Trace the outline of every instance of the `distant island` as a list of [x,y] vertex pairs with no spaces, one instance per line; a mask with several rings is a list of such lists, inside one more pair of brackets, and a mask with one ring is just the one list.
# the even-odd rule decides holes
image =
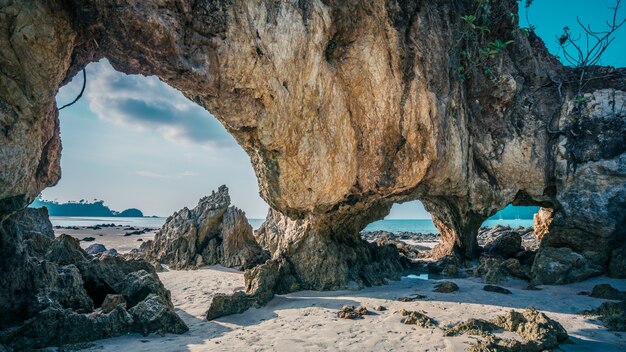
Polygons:
[[133,208],[127,209],[120,212],[111,210],[108,206],[104,205],[104,201],[100,200],[95,200],[94,202],[90,202],[83,200],[76,202],[71,202],[61,203],[38,198],[28,207],[37,208],[46,207],[50,216],[68,216],[111,217],[144,217],[144,214],[139,209]]
[[536,206],[517,206],[509,205],[504,208],[488,219],[489,220],[495,220],[504,219],[508,220],[515,219],[533,219],[535,213],[539,211],[540,207]]

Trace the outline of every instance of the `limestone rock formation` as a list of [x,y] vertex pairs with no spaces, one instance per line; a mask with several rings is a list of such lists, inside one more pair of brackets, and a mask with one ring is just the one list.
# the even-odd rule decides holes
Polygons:
[[194,268],[204,265],[222,264],[227,267],[237,268],[242,270],[250,268],[263,262],[269,258],[256,241],[253,235],[253,231],[245,216],[244,212],[230,205],[230,198],[227,186],[221,186],[217,191],[206,197],[202,198],[194,209],[190,210],[186,207],[170,216],[153,240],[142,244],[146,257],[176,269]]
[[[581,70],[562,66],[546,49],[540,38],[520,30],[516,19],[501,21],[517,11],[517,0],[494,1],[488,9],[478,8],[475,0],[443,1],[356,1],[257,1],[119,0],[21,1],[1,1],[0,73],[0,218],[22,208],[42,189],[58,181],[60,147],[58,114],[54,97],[58,89],[89,63],[106,57],[119,72],[155,75],[216,116],[249,155],[259,181],[261,195],[282,218],[275,225],[281,237],[266,236],[262,245],[273,253],[283,252],[300,283],[321,289],[343,286],[366,266],[362,259],[386,264],[358,239],[358,232],[371,222],[385,216],[392,204],[421,198],[444,239],[434,253],[472,258],[479,256],[476,234],[483,220],[508,204],[541,206],[553,210],[542,247],[567,248],[585,257],[601,273],[610,266],[611,252],[624,241],[626,185],[625,115],[626,81],[623,69],[592,67],[584,72],[583,103],[578,99]],[[512,43],[477,66],[466,56],[496,40]],[[481,11],[488,33],[474,36],[461,17]],[[368,272],[370,284],[384,281]],[[547,277],[533,270],[537,280]],[[552,252],[540,251],[538,259]]]
[[564,284],[583,280],[593,276],[601,275],[602,271],[602,267],[593,261],[567,247],[556,248],[550,247],[544,247],[539,250],[533,263],[531,271],[533,284]]
[[134,260],[126,261],[118,257],[104,256],[93,258],[80,248],[78,240],[64,235],[56,240],[45,208],[38,209],[26,208],[4,219],[0,224],[0,283],[0,344],[18,350],[40,348],[80,342],[119,335],[129,332],[168,332],[181,333],[187,331],[187,327],[174,311],[169,292],[162,285],[151,266],[146,261]]

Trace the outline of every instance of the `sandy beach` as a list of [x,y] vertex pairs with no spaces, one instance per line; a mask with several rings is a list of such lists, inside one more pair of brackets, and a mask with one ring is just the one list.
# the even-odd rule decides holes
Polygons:
[[[437,280],[428,280],[404,278],[386,285],[356,290],[346,290],[329,292],[303,291],[277,296],[264,307],[253,308],[243,313],[208,321],[203,317],[215,293],[230,293],[243,289],[243,272],[218,266],[211,266],[195,270],[184,271],[170,270],[159,274],[160,279],[171,292],[176,311],[189,327],[190,331],[181,335],[133,334],[97,341],[88,345],[87,351],[230,351],[243,350],[266,351],[461,351],[480,337],[470,336],[446,337],[440,328],[430,329],[402,324],[400,309],[421,311],[437,321],[439,327],[444,328],[470,318],[491,319],[512,309],[521,310],[528,307],[535,307],[562,324],[570,336],[569,342],[559,346],[562,351],[621,351],[626,349],[626,334],[608,331],[596,318],[577,314],[581,311],[598,307],[604,300],[581,295],[580,291],[590,291],[596,284],[607,283],[620,290],[626,290],[626,280],[597,277],[579,283],[557,286],[542,286],[539,291],[526,290],[528,282],[514,279],[503,285],[513,292],[509,295],[483,291],[483,281],[477,278],[449,279],[457,284],[461,290],[451,293],[432,292]],[[82,229],[78,230],[56,229],[75,237],[92,236],[98,238],[92,242],[81,242],[82,247],[96,242],[124,253],[140,246],[137,238],[150,239],[154,234],[123,236],[124,228],[108,228],[104,230]],[[371,312],[362,319],[348,320],[337,318],[337,312],[344,305],[365,306]],[[402,302],[397,299],[417,293],[427,297],[411,302]],[[515,333],[501,332],[495,336],[516,338]],[[376,306],[385,306],[385,311],[374,311]],[[433,243],[418,243],[429,247]]]

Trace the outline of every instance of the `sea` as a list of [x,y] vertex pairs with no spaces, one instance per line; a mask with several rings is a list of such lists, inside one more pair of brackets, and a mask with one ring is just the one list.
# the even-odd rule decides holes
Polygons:
[[[71,226],[92,226],[102,224],[113,224],[125,226],[126,225],[137,227],[145,227],[160,228],[165,222],[167,218],[161,217],[143,217],[139,218],[131,217],[74,217],[52,216],[50,218],[53,225],[66,227]],[[387,219],[374,222],[368,225],[364,231],[387,231],[396,233],[403,232],[428,233],[439,233],[431,219]],[[491,228],[497,225],[508,225],[512,227],[516,227],[520,226],[527,227],[533,226],[533,220],[529,219],[501,219],[497,220],[488,220],[484,222],[482,226]],[[265,219],[252,218],[248,220],[254,229],[258,229]]]

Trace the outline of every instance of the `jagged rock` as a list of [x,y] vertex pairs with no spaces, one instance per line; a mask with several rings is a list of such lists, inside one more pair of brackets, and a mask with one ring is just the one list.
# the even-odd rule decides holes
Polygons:
[[533,216],[534,229],[534,233],[536,237],[540,240],[549,233],[549,228],[552,222],[554,213],[552,209],[548,208],[542,208]]
[[144,334],[156,331],[161,334],[169,332],[174,333],[181,334],[189,330],[180,317],[173,311],[171,302],[165,300],[160,296],[152,293],[142,300],[129,310],[134,320],[134,329]]
[[500,257],[494,257],[486,255],[482,255],[479,260],[479,264],[474,273],[475,276],[482,277],[485,283],[490,284],[496,284],[506,282],[511,276],[523,279],[528,279],[529,277],[530,267],[526,265],[522,265],[517,259],[511,258],[504,260]]
[[614,249],[611,253],[608,269],[607,275],[610,277],[619,278],[626,278],[626,241],[622,241],[624,242],[618,248]]
[[380,305],[381,306],[376,306],[374,309],[374,310],[379,311],[385,311],[388,309],[384,306]]
[[433,290],[433,292],[445,293],[449,293],[454,292],[459,290],[459,289],[458,285],[453,282],[447,281],[436,283]]
[[112,248],[103,252],[102,255],[109,256],[117,256],[118,254],[117,250],[113,248]]
[[522,240],[521,236],[518,232],[514,231],[507,231],[488,241],[485,245],[485,250],[488,254],[493,255],[497,255],[502,257],[506,259],[511,257],[522,250]]
[[254,239],[252,228],[245,217],[244,212],[234,207],[230,207],[230,199],[227,186],[220,186],[217,192],[213,192],[210,196],[202,198],[194,209],[185,208],[175,213],[167,219],[165,223],[152,242],[145,242],[141,247],[146,257],[167,265],[174,269],[194,268],[199,266],[219,264],[240,269],[247,269],[263,262],[269,258]]
[[597,298],[609,299],[614,300],[626,300],[626,292],[619,291],[608,284],[600,284],[594,286],[589,296]]
[[283,259],[272,259],[245,272],[244,277],[246,288],[245,292],[239,291],[229,295],[223,294],[218,294],[213,297],[206,316],[208,321],[227,315],[240,313],[254,306],[262,305],[270,301],[273,297],[275,293],[285,293],[295,291],[299,289],[298,283],[291,273],[291,266]]
[[483,288],[484,291],[493,292],[504,294],[511,294],[513,293],[509,290],[505,288],[499,286],[491,285],[485,285]]
[[475,319],[473,318],[466,321],[460,322],[445,330],[444,333],[445,336],[456,336],[465,334],[472,335],[486,336],[492,331],[499,327],[491,322],[481,319]]
[[106,314],[114,310],[118,305],[122,305],[124,309],[125,307],[126,309],[127,305],[126,301],[123,296],[124,295],[118,294],[107,294],[105,297],[103,302],[101,306],[101,311]]
[[87,254],[80,246],[79,240],[76,239],[68,235],[61,235],[57,240],[52,242],[45,256],[48,261],[56,263],[60,265],[65,265],[72,264],[83,261],[87,259]]
[[[78,240],[64,234],[55,240],[49,231],[52,227],[47,216],[47,210],[26,208],[0,222],[0,255],[4,259],[0,264],[0,307],[3,313],[0,317],[0,344],[16,350],[33,349],[81,342],[118,335],[128,332],[160,331],[181,332],[180,324],[172,324],[175,315],[168,291],[163,286],[149,264],[140,260],[126,261],[122,258],[107,256],[92,257],[80,248]],[[158,296],[161,307],[148,301],[151,311],[159,312],[159,316],[169,315],[169,320],[162,318],[147,320],[150,316],[145,314],[132,316],[123,305],[114,305],[108,301],[100,311],[94,312],[94,308],[101,308],[108,294],[121,294],[130,306],[139,305],[148,300],[148,296]]]
[[602,303],[599,307],[595,309],[582,312],[582,314],[589,315],[594,315],[599,316],[599,318],[610,331],[626,331],[626,301],[622,301],[618,302],[606,302]]
[[437,322],[423,313],[415,311],[408,311],[402,308],[399,312],[401,316],[406,317],[402,319],[402,323],[409,325],[414,324],[423,328],[437,328]]
[[535,345],[537,351],[556,348],[560,343],[565,341],[569,337],[566,331],[559,323],[533,308],[529,308],[521,312],[511,311],[504,315],[496,317],[492,322],[499,327],[507,331],[515,332],[526,341],[530,348]]
[[368,309],[362,306],[357,307],[353,306],[343,306],[339,311],[337,314],[338,319],[339,318],[346,319],[357,319],[361,318],[365,315],[369,314]]
[[103,253],[107,251],[106,247],[104,245],[97,243],[96,243],[87,247],[85,250],[86,253],[92,255],[97,255]]
[[[517,21],[500,21],[518,6],[515,0],[494,2],[483,17],[491,29],[488,37],[469,40],[461,16],[483,10],[473,1],[451,2],[378,1],[288,2],[250,6],[247,2],[182,1],[175,6],[141,6],[125,1],[99,0],[12,1],[2,4],[0,31],[0,67],[11,74],[0,81],[1,161],[0,215],[2,219],[27,205],[42,189],[57,182],[60,176],[60,135],[55,93],[89,63],[105,57],[121,72],[156,76],[214,114],[250,156],[263,198],[286,219],[283,238],[271,238],[263,245],[273,253],[284,252],[302,287],[321,289],[343,287],[350,283],[377,284],[394,277],[397,260],[359,242],[358,233],[369,223],[385,216],[393,203],[422,199],[443,239],[433,252],[436,258],[454,253],[470,259],[478,257],[477,231],[484,220],[507,204],[541,204],[554,210],[553,221],[542,241],[549,247],[568,247],[591,262],[589,269],[606,271],[614,244],[622,240],[626,191],[626,147],[623,141],[626,80],[622,70],[595,66],[584,75],[599,78],[579,89],[573,85],[555,85],[580,78],[580,68],[563,67],[536,36],[520,32]],[[481,68],[464,66],[465,55],[487,46],[493,38],[511,38],[512,42],[494,58],[491,78]],[[173,259],[194,267],[200,262],[186,251]],[[585,100],[584,110],[572,102],[581,94]],[[463,67],[463,80],[450,70]],[[568,280],[586,277],[568,271]]]
[[556,248],[543,246],[545,247],[540,248],[536,256],[531,270],[532,282],[535,284],[564,284],[579,281],[594,276],[602,274],[602,267],[589,260],[584,256],[574,251],[567,247]]

